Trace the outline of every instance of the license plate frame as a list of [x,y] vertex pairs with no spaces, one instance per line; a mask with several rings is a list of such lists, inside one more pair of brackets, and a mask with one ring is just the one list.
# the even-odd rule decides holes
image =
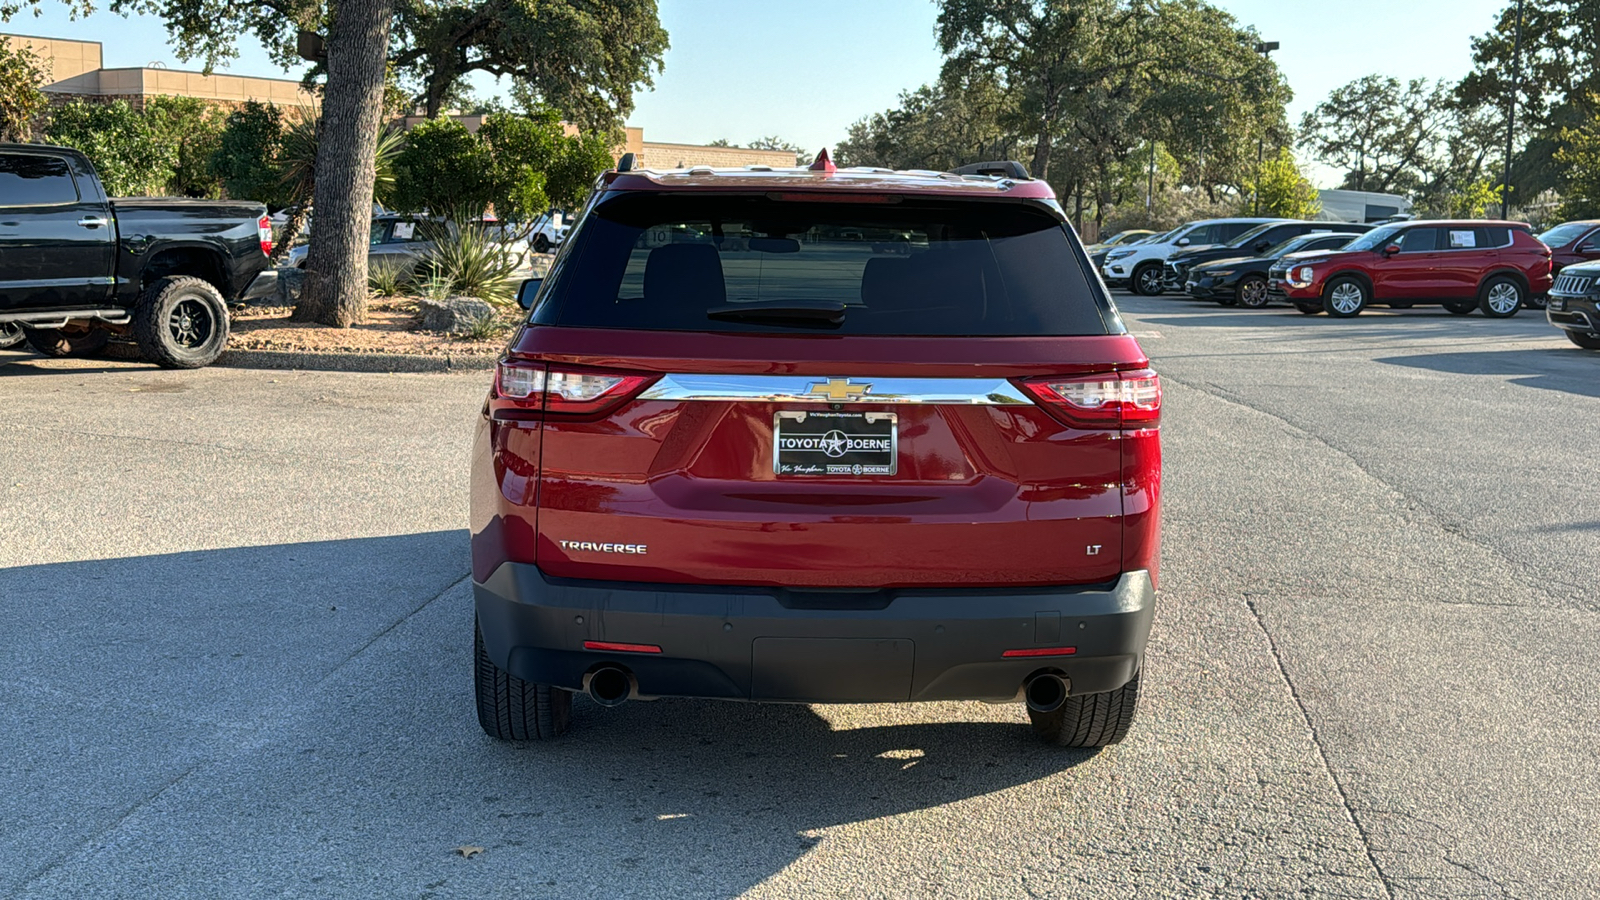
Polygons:
[[[894,476],[898,469],[898,413],[877,411],[848,412],[844,411],[777,410],[773,417],[772,468],[776,477],[835,477]],[[851,447],[852,442],[871,443],[867,446]]]

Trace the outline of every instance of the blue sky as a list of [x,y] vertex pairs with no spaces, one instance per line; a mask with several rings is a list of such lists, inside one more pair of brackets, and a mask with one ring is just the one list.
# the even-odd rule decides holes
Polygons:
[[[926,0],[659,0],[663,23],[673,42],[653,91],[639,93],[629,124],[643,127],[648,140],[697,143],[724,138],[740,143],[774,133],[811,149],[834,144],[852,121],[894,105],[899,92],[935,79],[941,61],[935,45],[935,5]],[[1470,38],[1489,29],[1503,0],[1212,0],[1283,47],[1275,56],[1296,95],[1290,111],[1293,120],[1339,85],[1374,71],[1398,77],[1458,78],[1470,68]],[[125,18],[104,12],[73,22],[62,3],[46,0],[40,17],[22,14],[0,26],[0,31],[102,41],[106,66],[142,66],[158,60],[172,68],[198,68],[178,61],[159,18]],[[274,66],[254,40],[245,39],[227,71],[258,76],[299,77]],[[1333,173],[1318,170],[1313,177],[1327,187]],[[494,79],[481,78],[479,90],[494,91]]]

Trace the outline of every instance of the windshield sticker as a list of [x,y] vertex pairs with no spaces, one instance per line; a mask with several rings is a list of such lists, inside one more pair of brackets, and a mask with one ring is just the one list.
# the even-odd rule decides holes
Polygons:
[[413,239],[416,226],[414,222],[399,221],[395,223],[393,231],[393,239],[399,241],[409,241]]

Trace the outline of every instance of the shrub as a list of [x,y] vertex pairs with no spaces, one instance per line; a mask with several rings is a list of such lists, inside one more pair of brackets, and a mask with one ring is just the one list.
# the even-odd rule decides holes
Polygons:
[[431,280],[441,280],[448,284],[450,295],[476,297],[497,306],[510,304],[515,298],[515,286],[512,279],[516,269],[516,260],[480,226],[466,225],[453,232],[438,227],[431,236],[434,245],[422,258],[419,269],[426,272]]
[[406,265],[380,260],[375,261],[369,266],[368,279],[369,290],[379,297],[392,298],[402,294],[410,280]]

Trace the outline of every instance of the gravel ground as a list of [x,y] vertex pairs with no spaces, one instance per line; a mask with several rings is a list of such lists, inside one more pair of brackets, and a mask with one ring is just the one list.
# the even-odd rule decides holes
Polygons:
[[1164,582],[1140,717],[1128,742],[1095,755],[1037,746],[1019,707],[964,704],[804,707],[664,701],[603,709],[580,699],[571,736],[548,746],[517,747],[485,739],[470,710],[470,602],[464,529],[468,434],[487,376],[154,370],[137,364],[48,361],[0,351],[0,617],[0,897],[1150,897],[1590,897],[1599,878],[1600,628],[1596,597],[1600,354],[1577,351],[1532,313],[1499,322],[1423,309],[1340,322],[1279,310],[1249,314],[1167,298],[1120,300],[1125,314],[1167,381]]

